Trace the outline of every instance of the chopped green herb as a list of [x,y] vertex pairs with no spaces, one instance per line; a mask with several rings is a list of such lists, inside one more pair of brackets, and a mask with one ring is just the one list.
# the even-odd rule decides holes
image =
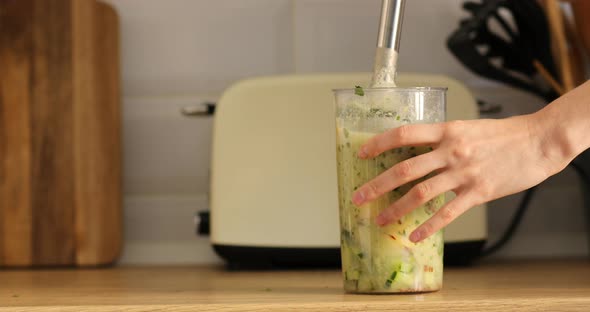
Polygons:
[[364,92],[363,88],[360,86],[355,86],[355,94],[359,96],[364,96],[365,93]]
[[397,271],[394,271],[391,275],[389,279],[388,278],[385,284],[386,287],[390,287],[392,283],[395,279],[397,275]]
[[396,117],[396,120],[400,121],[398,120],[400,120],[400,116],[398,114]]
[[388,168],[383,164],[385,163],[381,162],[380,161],[379,165],[381,168],[385,170],[386,169]]
[[363,259],[364,255],[362,252],[358,253],[357,256],[361,259]]
[[264,291],[269,292],[273,290],[270,288],[265,288]]
[[415,220],[415,225],[419,225],[420,223],[420,221],[419,220]]
[[346,146],[350,148],[351,146],[350,142],[348,142],[347,141]]

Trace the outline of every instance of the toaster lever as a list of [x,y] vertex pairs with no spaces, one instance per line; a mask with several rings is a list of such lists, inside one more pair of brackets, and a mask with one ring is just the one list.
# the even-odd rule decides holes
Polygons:
[[197,232],[196,234],[200,236],[208,236],[210,233],[210,213],[207,209],[206,211],[201,211],[195,214],[194,219],[195,225],[197,228]]
[[216,106],[216,103],[210,102],[200,104],[196,105],[192,105],[186,106],[181,109],[181,113],[185,116],[210,116],[214,115]]

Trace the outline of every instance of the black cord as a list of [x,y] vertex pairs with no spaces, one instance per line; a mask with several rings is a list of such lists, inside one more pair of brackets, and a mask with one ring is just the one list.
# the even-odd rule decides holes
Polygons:
[[516,211],[509,225],[499,240],[481,252],[480,257],[485,257],[490,255],[494,253],[503,247],[506,243],[510,241],[520,224],[534,194],[538,186],[535,186],[525,191],[524,197],[522,198]]

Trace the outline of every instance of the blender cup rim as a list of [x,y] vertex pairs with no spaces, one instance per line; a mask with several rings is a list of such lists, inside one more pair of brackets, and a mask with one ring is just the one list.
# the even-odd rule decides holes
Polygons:
[[[363,92],[382,91],[388,91],[413,92],[417,92],[417,91],[421,92],[436,91],[440,92],[448,91],[448,87],[428,87],[424,86],[416,87],[399,87],[371,87],[363,88]],[[335,93],[354,92],[356,88],[340,88],[331,90]]]

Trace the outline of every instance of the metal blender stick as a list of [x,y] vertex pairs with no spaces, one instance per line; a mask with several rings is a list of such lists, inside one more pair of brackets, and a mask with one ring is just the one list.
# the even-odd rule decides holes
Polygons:
[[396,68],[400,43],[403,14],[405,0],[383,0],[379,28],[373,75],[371,87],[385,87],[396,86],[395,82]]

